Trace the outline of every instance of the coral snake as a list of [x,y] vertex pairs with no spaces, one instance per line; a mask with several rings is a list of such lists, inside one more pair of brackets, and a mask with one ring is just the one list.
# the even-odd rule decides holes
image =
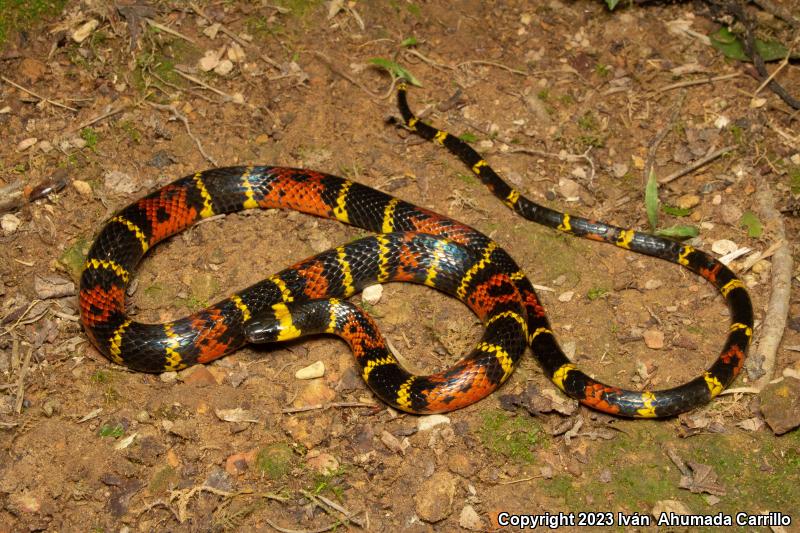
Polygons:
[[[626,417],[658,417],[678,414],[709,401],[733,381],[742,367],[753,329],[753,308],[742,282],[725,266],[702,251],[671,240],[558,212],[530,201],[502,180],[479,154],[460,139],[418,120],[407,105],[405,84],[400,85],[397,101],[406,127],[422,137],[437,142],[459,157],[496,196],[522,217],[566,233],[601,241],[681,265],[709,281],[726,299],[732,318],[727,339],[718,359],[702,375],[682,385],[663,391],[631,391],[600,383],[579,370],[560,350],[533,286],[508,253],[482,233],[452,219],[343,178],[304,169],[257,166],[212,169],[179,179],[126,207],[109,219],[90,248],[80,280],[79,309],[84,329],[97,348],[112,361],[143,372],[161,372],[212,361],[250,342],[281,341],[315,333],[333,333],[343,338],[352,349],[366,383],[385,403],[411,413],[444,412],[470,405],[494,391],[510,377],[528,345],[550,379],[568,395],[597,410]],[[125,311],[125,297],[132,270],[153,245],[206,217],[252,208],[286,208],[348,223],[377,233],[311,257],[187,317],[160,325],[135,322]],[[485,325],[483,337],[467,356],[447,370],[427,376],[412,376],[399,365],[370,316],[345,300],[369,284],[404,280],[432,286],[463,301]]]

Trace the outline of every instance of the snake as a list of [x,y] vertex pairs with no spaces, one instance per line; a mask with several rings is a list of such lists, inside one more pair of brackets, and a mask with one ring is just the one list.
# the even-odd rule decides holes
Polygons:
[[[699,377],[666,390],[631,390],[604,384],[583,372],[561,350],[533,284],[506,250],[482,233],[461,222],[348,179],[308,169],[253,165],[210,169],[185,176],[148,194],[112,215],[101,228],[88,252],[80,278],[79,305],[82,327],[95,347],[111,361],[145,373],[176,371],[198,363],[208,363],[251,343],[282,342],[310,335],[329,334],[339,336],[350,346],[365,382],[382,401],[398,410],[418,414],[443,413],[468,406],[491,394],[510,378],[528,347],[556,388],[590,408],[621,417],[646,418],[674,416],[709,402],[726,388],[741,371],[753,332],[753,308],[745,285],[728,267],[701,250],[672,239],[563,213],[533,202],[503,180],[467,142],[419,119],[408,106],[406,83],[400,83],[396,96],[404,128],[441,146],[459,158],[492,193],[519,216],[560,232],[607,243],[682,266],[714,285],[726,302],[732,319],[720,355]],[[299,262],[186,317],[158,324],[137,322],[126,311],[126,294],[136,265],[154,245],[208,217],[256,208],[293,210],[355,226],[373,233]],[[483,324],[483,334],[472,350],[450,368],[425,376],[411,374],[401,366],[370,314],[347,299],[373,284],[408,282],[430,286],[463,301]],[[276,236],[288,244],[290,235]]]

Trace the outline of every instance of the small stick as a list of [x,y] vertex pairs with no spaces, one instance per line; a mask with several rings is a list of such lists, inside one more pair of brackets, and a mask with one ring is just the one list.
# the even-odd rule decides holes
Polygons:
[[220,90],[215,88],[199,79],[178,69],[175,69],[175,72],[182,77],[199,85],[229,100],[233,100],[232,96]]
[[655,93],[660,93],[679,88],[692,86],[730,79],[740,76],[742,73],[733,73],[731,74],[723,75],[702,79],[690,80],[682,82],[679,82],[662,87],[656,90]]
[[68,106],[59,102],[45,97],[38,94],[33,91],[22,86],[5,77],[5,76],[0,75],[0,79],[13,86],[41,100],[49,103],[53,105],[67,109],[74,112],[78,112],[78,110],[74,108]]
[[528,76],[528,73],[520,70],[514,69],[503,64],[491,61],[485,60],[469,60],[457,64],[455,68],[458,68],[462,66],[473,64],[485,65],[497,67],[512,73],[517,74],[523,76]]
[[791,53],[791,49],[786,56],[774,70],[770,74],[759,86],[753,93],[752,97],[754,98],[765,86],[767,86],[782,69],[787,66],[792,52]]
[[664,184],[675,180],[703,166],[717,158],[735,149],[736,145],[730,145],[719,149],[704,157],[698,160],[684,168],[658,180],[658,184]]
[[312,530],[298,530],[283,528],[279,526],[267,518],[264,518],[268,525],[278,531],[282,533],[323,533],[330,530],[338,528],[346,523],[343,521],[337,521],[332,524],[328,526],[324,526],[320,528]]
[[172,105],[165,105],[148,102],[150,106],[157,109],[170,111],[176,118],[183,122],[188,134],[194,141],[203,157],[213,164],[214,166],[218,166],[218,163],[209,155],[205,151],[199,140],[191,131],[188,119],[183,115]]
[[314,410],[333,408],[356,408],[360,407],[369,408],[375,408],[378,404],[373,404],[357,402],[333,402],[335,403],[321,404],[315,404],[299,407],[282,409],[281,414],[289,414]]
[[127,106],[124,106],[119,108],[111,110],[105,113],[88,120],[73,128],[71,131],[77,131],[94,124],[100,121],[117,114],[125,110]]
[[330,59],[324,54],[314,50],[314,55],[321,59],[331,71],[355,85],[361,89],[373,98],[376,99],[386,98],[372,91],[361,83],[335,67]]
[[23,363],[20,369],[18,378],[16,399],[15,406],[15,411],[17,414],[21,413],[24,397],[24,383],[26,375],[28,371],[33,350],[33,346],[29,346]]
[[363,528],[363,522],[352,517],[359,513],[353,513],[336,503],[321,495],[315,495],[310,492],[305,490],[301,490],[301,493],[320,507],[326,512],[332,509],[344,515],[344,520],[351,522],[356,525]]
[[165,32],[185,40],[193,44],[196,42],[193,39],[178,32],[149,18],[145,18],[146,22],[151,26]]

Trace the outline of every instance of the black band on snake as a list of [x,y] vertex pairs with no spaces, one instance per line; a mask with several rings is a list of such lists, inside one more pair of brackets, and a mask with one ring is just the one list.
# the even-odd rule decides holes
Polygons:
[[[483,234],[463,224],[355,182],[310,170],[260,166],[213,169],[179,179],[121,210],[106,223],[91,248],[80,281],[81,320],[89,337],[102,353],[115,362],[143,372],[160,372],[212,361],[250,342],[282,341],[320,332],[338,335],[350,344],[367,385],[386,403],[410,413],[446,412],[469,405],[492,393],[510,377],[528,345],[553,383],[568,395],[597,410],[628,417],[654,417],[674,415],[710,401],[734,380],[742,367],[753,330],[753,308],[742,282],[726,267],[705,253],[671,240],[564,214],[534,203],[506,184],[472,148],[462,141],[417,119],[407,105],[405,84],[399,87],[398,102],[406,126],[422,137],[437,142],[459,157],[497,197],[522,217],[564,232],[607,243],[682,265],[712,283],[726,299],[733,320],[720,356],[704,374],[685,384],[663,391],[630,391],[602,384],[578,370],[560,350],[532,285],[508,253]],[[125,292],[135,266],[152,246],[203,218],[256,207],[291,209],[347,223],[378,233],[311,257],[188,317],[164,324],[146,324],[133,321],[125,312]],[[450,369],[428,376],[414,376],[404,370],[389,350],[371,317],[345,299],[371,284],[406,280],[434,287],[465,302],[485,325],[485,333],[474,349]]]

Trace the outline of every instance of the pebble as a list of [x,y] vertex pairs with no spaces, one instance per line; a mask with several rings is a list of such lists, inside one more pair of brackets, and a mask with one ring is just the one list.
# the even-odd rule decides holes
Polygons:
[[383,285],[379,284],[375,284],[364,288],[361,297],[362,301],[368,303],[366,304],[374,305],[378,304],[382,296],[383,290]]
[[617,163],[612,166],[612,171],[613,175],[617,178],[621,178],[625,176],[629,170],[629,166],[624,163]]
[[148,423],[151,419],[150,414],[145,410],[140,410],[140,411],[136,413],[135,418],[138,422],[143,423]]
[[653,290],[659,288],[663,285],[663,281],[654,279],[649,279],[644,283],[644,288],[647,290]]
[[683,209],[689,209],[697,206],[700,202],[700,197],[695,194],[684,194],[678,198],[676,202],[677,206]]
[[664,347],[664,333],[658,330],[652,329],[648,329],[643,334],[643,338],[645,343],[648,348],[655,349],[660,349]]
[[324,376],[325,372],[325,364],[321,361],[317,361],[312,364],[306,367],[299,369],[295,374],[296,379],[306,380],[318,378]]
[[104,183],[106,188],[116,193],[123,194],[129,194],[134,192],[139,189],[139,185],[137,183],[129,174],[115,170],[104,173]]
[[570,200],[579,198],[580,189],[580,185],[575,181],[568,178],[563,177],[559,179],[558,188],[559,192],[565,199]]
[[232,71],[234,66],[232,61],[228,59],[222,59],[214,69],[215,73],[221,76],[226,76]]
[[23,140],[19,142],[16,148],[16,152],[22,152],[26,150],[37,143],[38,139],[34,137],[30,137]]
[[306,459],[306,463],[309,468],[315,472],[322,475],[329,475],[337,471],[340,465],[339,461],[332,455],[328,453],[312,451],[307,454]]
[[21,223],[21,221],[18,217],[10,213],[8,213],[3,215],[0,219],[0,226],[5,234],[9,235],[15,232],[18,228]]
[[213,40],[221,29],[221,23],[213,23],[203,30],[203,34]]
[[450,424],[451,422],[450,418],[444,415],[438,414],[433,414],[435,415],[423,416],[418,417],[417,422],[417,427],[418,431],[423,431],[428,430],[440,425],[445,424]]
[[573,299],[574,295],[574,291],[568,291],[561,293],[558,297],[559,302],[565,302],[563,303],[569,302]]
[[438,522],[448,517],[452,511],[452,505],[456,487],[456,478],[451,474],[447,472],[436,472],[430,477],[422,482],[415,496],[415,507],[417,515],[423,520],[430,523]]
[[180,372],[181,381],[187,384],[198,386],[215,385],[219,384],[214,376],[205,365],[194,365]]
[[53,149],[53,144],[48,141],[44,140],[39,142],[38,147],[42,152],[46,154],[52,151]]
[[219,63],[219,55],[217,51],[213,50],[207,50],[202,58],[198,62],[198,67],[201,71],[206,72],[210,71],[217,67]]
[[336,396],[336,392],[325,384],[323,380],[319,379],[308,380],[304,387],[300,392],[294,403],[295,407],[301,407],[309,405],[316,405],[329,403],[334,400]]
[[720,212],[722,220],[727,224],[732,225],[736,225],[741,218],[743,213],[741,209],[735,205],[729,203],[724,205],[720,207]]
[[475,531],[485,531],[486,527],[480,516],[471,505],[466,505],[462,510],[459,517],[459,525],[465,529]]
[[769,383],[762,391],[759,396],[760,408],[765,420],[775,434],[780,435],[800,426],[800,380],[790,377],[784,377],[778,381]]
[[159,374],[159,378],[161,382],[168,383],[173,383],[177,381],[178,373],[174,371],[167,371]]
[[61,406],[60,402],[56,399],[48,399],[41,408],[43,412],[48,418],[53,416],[54,414],[58,414],[61,410]]

